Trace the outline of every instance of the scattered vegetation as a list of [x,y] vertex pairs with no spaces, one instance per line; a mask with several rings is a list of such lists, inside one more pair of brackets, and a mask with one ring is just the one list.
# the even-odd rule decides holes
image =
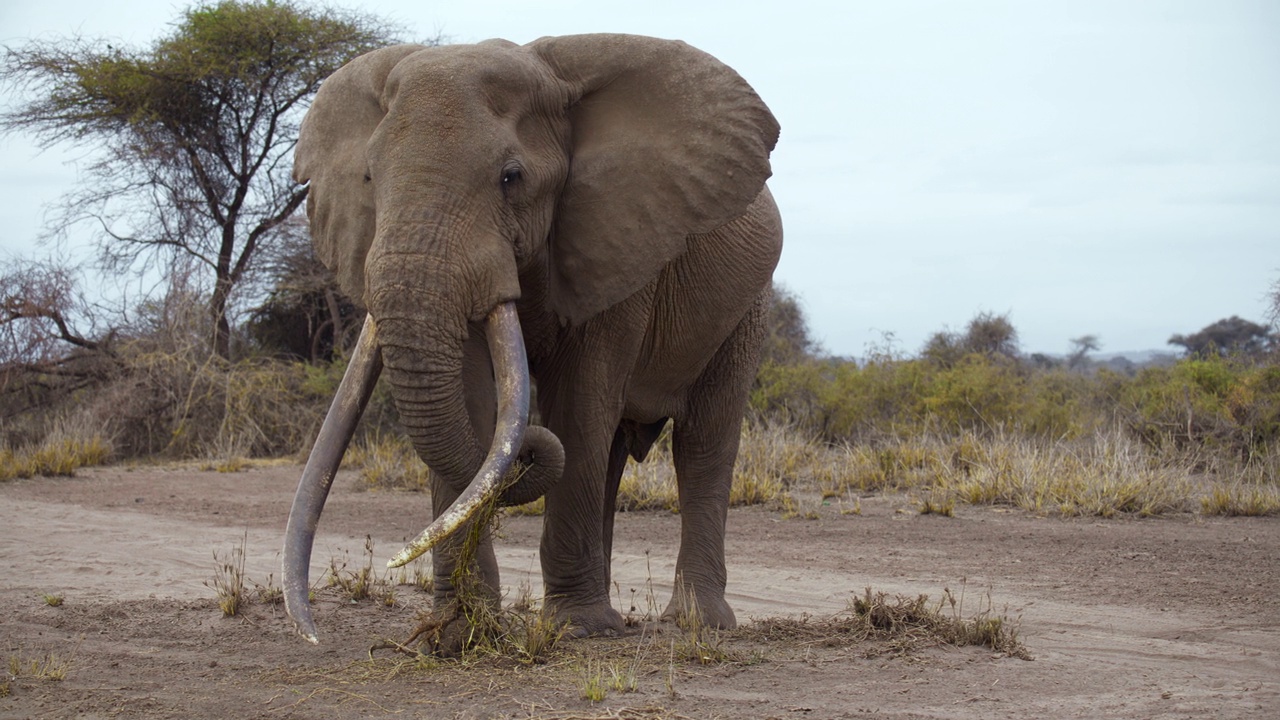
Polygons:
[[25,658],[19,654],[10,655],[7,664],[7,681],[0,685],[0,697],[5,697],[10,693],[12,683],[24,679],[42,680],[57,682],[66,679],[72,665],[71,657],[64,657],[51,652],[36,658]]
[[[633,693],[652,694],[657,688],[674,697],[682,680],[690,674],[704,674],[709,666],[731,668],[776,662],[820,662],[824,656],[855,654],[865,657],[909,658],[930,647],[943,646],[985,648],[1000,658],[1032,658],[1018,636],[1017,623],[994,611],[990,597],[984,597],[975,613],[967,609],[964,588],[957,594],[945,588],[940,598],[891,596],[867,589],[864,594],[850,599],[847,610],[829,618],[773,618],[757,620],[731,631],[713,631],[695,622],[677,624],[642,621],[637,632],[619,638],[598,638],[589,643],[557,643],[539,654],[535,663],[499,635],[473,646],[452,660],[421,654],[404,644],[384,643],[377,647],[399,651],[339,667],[280,670],[282,683],[299,684],[305,672],[307,682],[367,682],[441,673],[460,667],[491,686],[536,681],[542,687],[559,687],[595,705]],[[508,618],[536,618],[537,610],[518,602],[500,612]],[[677,717],[661,711],[636,709],[633,713],[603,715],[599,717]],[[597,717],[572,713],[564,718]]]
[[380,575],[374,572],[374,544],[370,535],[366,535],[362,563],[354,569],[348,569],[349,564],[345,554],[343,560],[331,559],[329,572],[326,577],[327,586],[335,589],[349,602],[357,602],[368,599],[373,599],[388,607],[394,606],[396,602],[395,584],[390,581],[387,570]]
[[212,551],[216,569],[212,580],[203,583],[214,590],[220,608],[224,616],[231,617],[238,615],[248,600],[247,578],[245,574],[245,558],[247,539],[247,532],[240,544],[232,548],[227,556],[221,558],[217,550]]
[[939,600],[934,601],[924,594],[914,598],[894,597],[867,589],[861,597],[852,598],[847,611],[830,619],[819,621],[809,618],[772,618],[759,621],[743,631],[750,636],[775,641],[794,641],[810,645],[865,644],[864,653],[870,656],[886,651],[896,654],[907,654],[933,645],[984,646],[1005,656],[1029,660],[1032,656],[1019,639],[1016,624],[994,612],[990,598],[985,598],[978,611],[968,618],[964,614],[964,590],[957,596],[946,588]]
[[[924,512],[948,514],[956,502],[1010,505],[1035,512],[1108,517],[1121,514],[1154,515],[1173,512],[1280,514],[1280,374],[1274,341],[1251,324],[1222,322],[1197,333],[1214,338],[1239,325],[1247,338],[1216,345],[1173,362],[1123,371],[1093,364],[1087,355],[1101,346],[1095,335],[1076,338],[1067,361],[1022,358],[1016,351],[1016,331],[1004,316],[978,315],[963,334],[942,332],[932,338],[918,358],[904,357],[883,350],[862,363],[802,354],[789,362],[765,362],[752,395],[753,424],[789,437],[765,464],[788,492],[815,485],[824,498],[854,501],[858,492],[903,491],[915,494]],[[749,446],[758,454],[767,448],[758,438],[745,445],[738,472],[756,478]]]

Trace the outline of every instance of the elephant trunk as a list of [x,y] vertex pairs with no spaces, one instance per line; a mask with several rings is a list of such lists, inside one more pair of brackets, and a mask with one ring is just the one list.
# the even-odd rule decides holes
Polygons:
[[[514,301],[485,295],[484,284],[468,285],[455,274],[442,271],[439,259],[430,270],[413,266],[404,255],[381,254],[370,261],[370,307],[380,326],[380,343],[389,381],[401,423],[420,457],[430,466],[433,474],[459,495],[451,507],[440,513],[426,530],[388,563],[392,568],[406,564],[461,527],[485,503],[495,499],[505,505],[524,503],[541,496],[563,471],[563,450],[555,436],[541,427],[527,432],[530,384],[522,331]],[[496,426],[490,408],[468,406],[468,400],[489,395],[468,389],[464,381],[464,344],[474,327],[467,324],[477,308],[491,308],[483,324],[496,387]],[[469,371],[466,377],[474,383],[478,378]]]
[[[516,468],[518,458],[524,447],[529,411],[530,385],[524,344],[514,303],[503,303],[493,310],[486,323],[486,333],[493,365],[498,401],[496,427],[489,450],[471,481],[450,507],[435,518],[429,527],[388,562],[388,567],[400,567],[410,562],[462,527],[482,505],[494,501],[506,487],[513,484],[509,473]],[[464,432],[463,443],[471,433]]]

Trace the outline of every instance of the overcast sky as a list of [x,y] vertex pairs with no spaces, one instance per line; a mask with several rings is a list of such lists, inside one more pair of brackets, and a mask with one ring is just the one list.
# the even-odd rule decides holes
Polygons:
[[[412,40],[442,32],[457,43],[499,37],[522,43],[550,33],[623,32],[682,39],[719,57],[752,83],[783,125],[770,182],[786,225],[786,245],[776,277],[801,296],[817,337],[831,353],[857,356],[892,332],[899,350],[913,353],[939,329],[960,330],[977,312],[1009,313],[1026,352],[1065,352],[1070,338],[1096,333],[1105,352],[1165,348],[1167,339],[1233,314],[1262,322],[1267,288],[1280,277],[1280,1],[940,1],[808,2],[804,0],[705,2],[566,0],[543,2],[335,0],[404,24]],[[0,44],[78,34],[142,47],[167,31],[186,3],[175,0],[46,0],[0,5]],[[37,150],[30,136],[0,136],[0,254],[37,256],[44,209],[75,183],[78,153]]]

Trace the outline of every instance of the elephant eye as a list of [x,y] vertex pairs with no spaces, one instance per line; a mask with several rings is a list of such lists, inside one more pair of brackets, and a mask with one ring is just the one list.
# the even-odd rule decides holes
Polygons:
[[509,168],[504,171],[501,180],[504,189],[512,187],[522,179],[522,171],[518,168]]

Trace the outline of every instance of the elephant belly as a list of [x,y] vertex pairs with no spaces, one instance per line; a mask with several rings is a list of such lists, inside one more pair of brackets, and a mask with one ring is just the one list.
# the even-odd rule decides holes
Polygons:
[[[630,377],[626,417],[642,422],[681,417],[689,389],[696,383],[711,360],[734,333],[747,330],[739,327],[762,293],[771,286],[772,274],[781,252],[781,223],[772,197],[766,187],[742,216],[710,233],[688,236],[688,252],[664,269],[657,282],[646,337]],[[754,372],[756,348],[737,348],[733,351],[751,355],[741,360],[754,366],[744,372]]]

